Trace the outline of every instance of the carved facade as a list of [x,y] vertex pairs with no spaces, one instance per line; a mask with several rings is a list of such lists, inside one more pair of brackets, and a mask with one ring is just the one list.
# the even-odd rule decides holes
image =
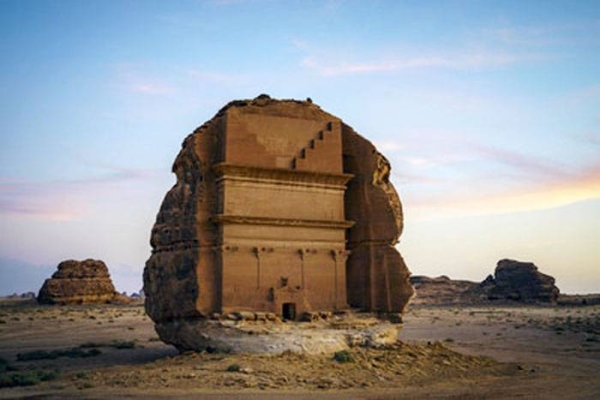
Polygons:
[[[352,306],[368,310],[396,313],[401,312],[412,294],[406,267],[394,247],[402,230],[402,212],[399,199],[389,180],[389,163],[369,143],[341,121],[310,102],[276,101],[264,95],[253,100],[232,102],[186,139],[173,167],[178,181],[165,197],[152,232],[153,253],[144,270],[144,287],[147,312],[157,324],[168,324],[177,319],[203,318],[213,314],[240,311],[265,311],[296,320],[306,311],[339,310]],[[371,260],[365,260],[361,253],[370,254]],[[361,152],[368,152],[368,157],[361,159]],[[356,250],[360,256],[349,255]]]

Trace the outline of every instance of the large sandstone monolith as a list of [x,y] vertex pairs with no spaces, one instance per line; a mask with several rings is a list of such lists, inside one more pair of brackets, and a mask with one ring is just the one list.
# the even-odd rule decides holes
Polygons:
[[182,331],[192,332],[207,319],[247,312],[271,313],[285,320],[300,320],[305,314],[317,311],[342,311],[350,307],[397,317],[404,309],[413,292],[407,267],[395,247],[402,231],[403,220],[400,200],[390,181],[390,164],[371,144],[336,117],[322,110],[310,101],[278,100],[262,95],[252,100],[232,101],[185,139],[173,166],[177,181],[164,199],[151,234],[152,254],[144,269],[144,286],[146,309],[162,339],[183,349]]
[[551,276],[539,272],[537,266],[530,262],[523,262],[507,259],[498,261],[494,276],[489,276],[481,283],[480,287],[487,295],[489,299],[493,300],[504,299],[525,302],[533,302],[556,303],[559,295],[559,289],[555,285],[555,279]]
[[106,303],[120,299],[121,296],[117,293],[110,277],[108,269],[104,262],[99,260],[88,259],[83,261],[68,260],[60,263],[51,278],[46,280],[39,292],[37,299],[40,304],[73,304]]

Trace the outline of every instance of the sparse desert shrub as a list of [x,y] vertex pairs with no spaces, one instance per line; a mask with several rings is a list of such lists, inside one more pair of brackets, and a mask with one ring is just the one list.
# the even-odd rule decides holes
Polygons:
[[84,343],[79,345],[80,348],[94,348],[105,347],[106,345],[102,343],[94,342],[86,342]]
[[79,385],[78,384],[78,389],[89,389],[94,387],[94,385],[90,382],[84,382]]
[[43,381],[47,381],[52,380],[57,378],[58,374],[55,372],[47,372],[39,370],[32,371],[22,372],[17,372],[5,374],[0,375],[0,388],[9,387],[26,386],[30,386],[38,384]]
[[89,376],[88,375],[86,372],[82,371],[75,374],[75,376],[76,379],[85,379]]
[[17,353],[17,361],[49,360],[52,360],[60,357],[75,358],[84,358],[96,356],[102,353],[99,349],[93,348],[89,350],[85,350],[80,348],[73,348],[71,349],[62,349],[49,351],[41,350],[36,350],[28,352],[22,353]]
[[123,340],[115,340],[112,342],[87,342],[83,343],[78,347],[81,349],[89,348],[94,349],[102,348],[103,347],[119,349],[132,349],[140,347],[144,347],[137,344],[136,340],[129,341]]
[[454,341],[454,339],[452,338],[446,338],[444,341],[444,342],[449,343],[453,343]]
[[352,362],[354,361],[352,356],[349,351],[344,350],[334,353],[333,359],[338,362],[341,363],[345,363]]
[[228,372],[239,372],[241,369],[240,365],[234,363],[229,365],[226,370]]
[[111,347],[113,347],[116,349],[133,349],[139,346],[137,344],[135,341],[114,341],[111,345]]
[[0,373],[2,373],[10,371],[15,371],[16,369],[12,366],[10,365],[6,359],[0,357]]

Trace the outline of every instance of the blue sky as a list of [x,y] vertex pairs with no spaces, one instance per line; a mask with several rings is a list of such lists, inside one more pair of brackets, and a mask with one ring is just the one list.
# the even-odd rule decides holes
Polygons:
[[[276,98],[311,98],[324,109],[338,116],[374,143],[392,161],[393,179],[405,206],[406,228],[399,247],[413,273],[480,280],[492,272],[499,258],[514,258],[532,262],[557,278],[558,287],[567,292],[600,292],[600,125],[600,3],[593,1],[307,1],[235,0],[155,2],[147,1],[5,1],[0,2],[0,230],[0,282],[14,282],[14,271],[33,269],[42,277],[62,259],[95,257],[106,260],[119,290],[140,290],[143,265],[149,254],[148,235],[164,194],[175,181],[169,170],[185,136],[215,114],[228,101],[267,93]],[[16,289],[37,290],[41,282],[31,279]],[[11,291],[10,284],[3,283],[0,294]]]

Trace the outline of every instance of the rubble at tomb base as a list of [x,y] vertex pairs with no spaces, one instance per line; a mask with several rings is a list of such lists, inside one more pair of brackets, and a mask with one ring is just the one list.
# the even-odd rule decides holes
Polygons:
[[389,179],[391,166],[373,145],[338,118],[322,110],[311,101],[278,100],[262,95],[252,100],[232,101],[185,139],[173,166],[177,181],[165,196],[151,234],[152,253],[144,270],[145,309],[156,324],[161,338],[176,345],[181,323],[202,325],[214,313],[225,315],[235,312],[269,312],[284,320],[299,320],[307,313],[318,311],[337,312],[353,308],[399,319],[413,293],[409,280],[410,272],[395,247],[404,228],[401,201]]
[[46,280],[41,288],[37,297],[38,304],[76,304],[105,303],[119,301],[123,301],[123,296],[117,293],[110,277],[108,269],[104,262],[97,260],[88,259],[83,261],[68,260],[60,263],[51,278]]
[[156,324],[156,330],[163,341],[174,346],[183,352],[188,350],[229,353],[252,353],[281,354],[287,352],[310,354],[330,354],[356,347],[371,348],[379,348],[397,343],[401,325],[382,321],[368,314],[358,316],[351,314],[302,323],[287,323],[276,317],[267,319],[263,318],[255,319],[244,318],[243,315],[251,315],[255,313],[234,313],[219,319],[179,320]]

